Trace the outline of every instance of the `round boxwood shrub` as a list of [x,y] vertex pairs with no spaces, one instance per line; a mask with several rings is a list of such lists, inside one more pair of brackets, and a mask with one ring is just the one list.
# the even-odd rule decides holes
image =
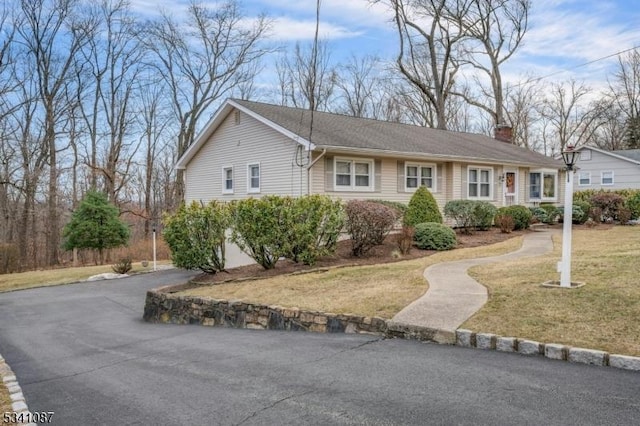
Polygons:
[[582,211],[582,215],[577,215],[577,212],[574,208],[573,213],[573,224],[584,224],[588,220],[591,207],[590,203],[583,201],[574,201],[573,203],[574,207],[579,207]]
[[414,240],[418,248],[426,250],[436,250],[440,251],[453,249],[457,243],[455,232],[449,227],[439,223],[430,222],[428,223],[421,223],[416,225],[415,228]]
[[640,191],[639,191],[629,197],[626,201],[626,207],[630,210],[631,214],[631,219],[639,219],[640,217]]
[[515,206],[502,207],[498,210],[498,214],[506,214],[510,216],[514,219],[515,229],[516,230],[528,229],[531,222],[532,217],[532,213],[527,207],[520,205],[513,205]]
[[557,223],[560,213],[557,207],[551,204],[543,204],[539,207],[542,209],[546,212],[546,216],[547,216],[545,221],[543,221],[544,223],[551,224]]
[[488,202],[484,201],[476,201],[474,212],[475,220],[475,225],[477,229],[485,231],[491,228],[493,224],[495,216],[497,212],[497,208],[492,204]]
[[544,208],[538,207],[531,207],[529,208],[532,214],[532,218],[539,223],[546,223],[548,217],[547,213]]
[[430,191],[426,187],[421,186],[416,191],[411,198],[406,212],[404,216],[404,226],[414,226],[420,223],[432,222],[439,223],[443,222],[442,216],[435,200]]

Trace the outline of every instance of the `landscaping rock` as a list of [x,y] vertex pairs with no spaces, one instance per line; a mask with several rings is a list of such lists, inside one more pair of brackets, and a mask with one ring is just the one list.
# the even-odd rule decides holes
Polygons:
[[479,349],[490,350],[494,350],[496,347],[496,340],[497,336],[495,334],[485,333],[476,333],[476,347]]
[[545,357],[550,359],[561,360],[567,360],[568,352],[568,347],[564,345],[558,344],[545,344]]
[[608,353],[603,351],[594,350],[581,348],[570,348],[568,355],[568,361],[578,363],[603,366],[607,365],[608,359]]
[[523,340],[518,340],[518,353],[525,355],[539,355],[543,353],[542,348],[543,350],[543,345],[537,341]]
[[615,354],[616,355],[609,355],[609,366],[616,368],[624,369],[629,370],[640,371],[640,357],[627,356]]
[[503,352],[515,352],[517,349],[517,339],[512,337],[498,337],[496,341],[496,350]]
[[456,345],[464,347],[471,347],[475,346],[475,333],[469,330],[463,329],[457,329],[456,332]]

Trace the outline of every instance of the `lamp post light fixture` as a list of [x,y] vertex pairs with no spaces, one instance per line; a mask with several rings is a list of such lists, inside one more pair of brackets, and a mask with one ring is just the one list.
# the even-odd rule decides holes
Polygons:
[[564,214],[563,225],[562,252],[562,259],[560,263],[560,287],[567,288],[571,288],[571,254],[572,232],[573,202],[573,176],[579,153],[575,151],[573,146],[567,145],[562,152],[562,157],[566,167],[567,180],[565,190]]

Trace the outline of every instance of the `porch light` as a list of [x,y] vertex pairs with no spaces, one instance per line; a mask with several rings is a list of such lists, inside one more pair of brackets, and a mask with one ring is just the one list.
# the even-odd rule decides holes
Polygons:
[[562,157],[566,167],[567,181],[565,189],[564,215],[563,224],[562,251],[562,259],[559,266],[561,275],[560,280],[560,287],[567,288],[571,288],[571,257],[573,202],[573,176],[579,153],[575,151],[573,146],[568,145],[562,152]]

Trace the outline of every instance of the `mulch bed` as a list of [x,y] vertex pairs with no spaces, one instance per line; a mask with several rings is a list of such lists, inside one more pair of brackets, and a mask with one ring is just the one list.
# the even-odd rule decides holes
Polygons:
[[[288,260],[279,260],[274,269],[266,270],[257,264],[232,268],[225,272],[214,274],[200,274],[191,281],[200,284],[214,284],[251,278],[266,278],[286,274],[311,270],[344,266],[353,266],[379,264],[408,260],[429,256],[438,252],[431,250],[421,250],[413,247],[410,253],[399,257],[397,255],[398,247],[396,241],[396,236],[392,234],[387,237],[384,244],[375,247],[363,257],[354,257],[351,253],[351,240],[339,241],[337,250],[334,255],[322,258],[313,266],[305,265]],[[524,231],[515,231],[509,234],[501,233],[499,229],[493,228],[487,231],[478,231],[470,235],[457,233],[458,244],[457,249],[489,245],[532,232],[528,230]]]

